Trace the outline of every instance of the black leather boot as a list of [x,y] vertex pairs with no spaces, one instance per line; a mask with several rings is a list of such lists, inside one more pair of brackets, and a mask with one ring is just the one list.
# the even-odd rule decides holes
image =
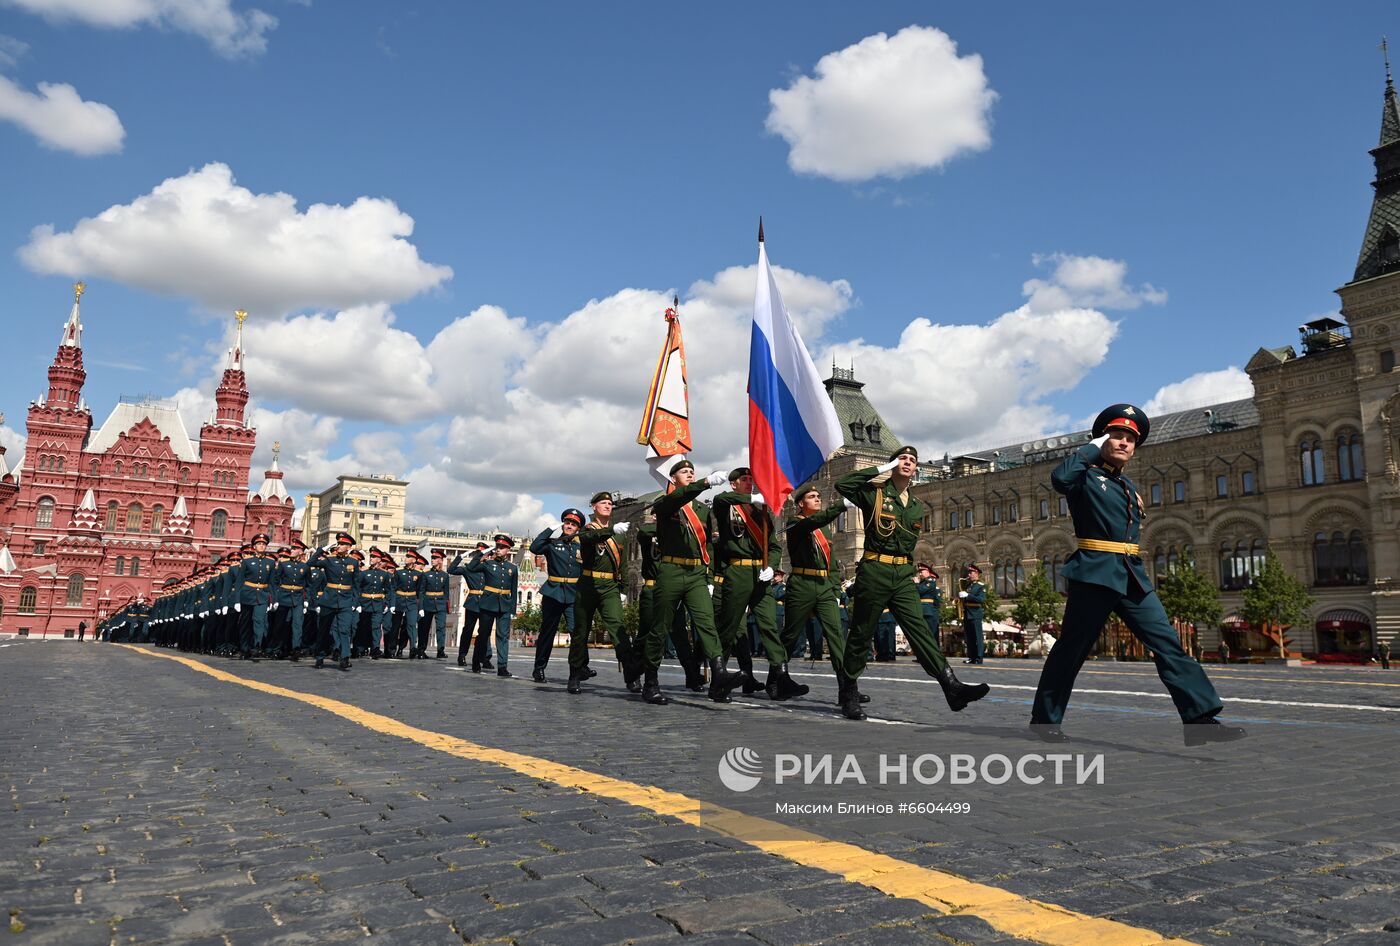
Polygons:
[[641,695],[644,702],[654,705],[665,705],[670,702],[661,690],[658,678],[658,670],[646,670],[644,677],[644,682]]
[[950,709],[955,712],[959,712],[969,704],[981,699],[989,692],[989,686],[985,684],[965,684],[958,680],[950,665],[940,671],[935,669],[933,674],[940,684]]
[[736,660],[743,675],[742,692],[746,696],[767,690],[765,685],[758,682],[754,674],[752,655],[748,653],[746,649],[742,649],[735,654]]
[[571,670],[567,683],[566,689],[569,694],[577,694],[581,693],[582,678],[579,672],[575,670]]
[[787,662],[781,664],[779,686],[784,694],[783,699],[806,696],[810,692],[810,688],[806,685],[800,684],[793,680],[790,675]]
[[1230,742],[1245,738],[1247,734],[1243,727],[1224,725],[1213,717],[1206,719],[1194,720],[1183,725],[1184,743],[1188,748],[1216,742]]
[[847,679],[842,681],[839,699],[843,716],[850,720],[861,721],[867,718],[861,706],[860,694],[856,682]]
[[619,664],[622,670],[626,687],[631,693],[640,693],[642,689],[642,678],[644,674],[644,669],[640,658],[633,654],[628,660],[619,659]]
[[725,703],[732,702],[729,693],[742,683],[744,676],[742,672],[726,670],[719,657],[711,657],[709,661],[710,681],[708,695],[711,701]]

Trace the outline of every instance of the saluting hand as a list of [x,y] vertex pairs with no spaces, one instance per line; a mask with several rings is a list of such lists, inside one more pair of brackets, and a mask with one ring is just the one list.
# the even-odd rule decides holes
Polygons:
[[728,473],[718,470],[711,473],[706,479],[709,486],[714,487],[725,485],[728,481]]
[[762,494],[758,492],[752,492],[750,500],[751,505],[762,507],[766,505],[766,501]]
[[630,527],[630,523],[626,522],[620,522],[615,524],[614,524],[612,528],[615,534],[621,535],[626,533]]

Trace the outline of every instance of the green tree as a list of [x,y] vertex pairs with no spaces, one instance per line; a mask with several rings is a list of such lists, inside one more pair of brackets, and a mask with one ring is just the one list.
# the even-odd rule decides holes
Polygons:
[[1218,625],[1223,613],[1218,590],[1213,581],[1195,567],[1194,562],[1187,560],[1174,564],[1166,574],[1160,577],[1157,584],[1158,595],[1168,616],[1173,620],[1201,625]]
[[634,598],[629,598],[623,609],[623,624],[624,630],[631,639],[636,639],[640,625],[640,603]]
[[513,617],[513,630],[518,630],[524,633],[538,634],[541,622],[541,612],[534,607],[533,601],[527,601],[526,608]]
[[1241,615],[1247,622],[1259,626],[1268,637],[1276,630],[1280,656],[1285,656],[1283,631],[1302,620],[1317,599],[1309,593],[1307,585],[1287,573],[1271,549],[1267,554],[1263,569],[1251,586],[1244,591]]
[[1056,591],[1046,575],[1043,566],[1038,566],[1029,575],[1021,587],[1011,611],[1010,619],[1024,630],[1037,633],[1042,624],[1059,621],[1063,613],[1064,597]]
[[1001,622],[1005,616],[1002,602],[989,583],[986,587],[986,595],[983,610],[983,617],[985,622]]

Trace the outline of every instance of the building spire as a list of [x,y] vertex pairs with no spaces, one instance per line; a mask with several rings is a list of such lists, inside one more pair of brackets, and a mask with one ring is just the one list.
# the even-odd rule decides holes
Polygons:
[[232,370],[243,371],[243,325],[248,315],[247,311],[239,309],[234,313],[237,324],[235,346],[229,350],[227,369]]
[[1383,39],[1380,46],[1384,58],[1386,79],[1378,145],[1370,151],[1375,167],[1373,203],[1354,276],[1354,282],[1400,271],[1400,100],[1397,96],[1389,60],[1387,40]]
[[1397,103],[1397,96],[1394,84],[1388,52],[1388,40],[1383,37],[1379,47],[1383,53],[1386,81],[1379,146],[1382,147],[1400,140],[1400,103]]
[[53,361],[48,369],[49,389],[43,403],[52,408],[82,410],[81,392],[86,376],[83,361],[81,343],[80,299],[86,288],[84,283],[79,282],[74,285],[74,301]]
[[220,383],[215,392],[216,404],[214,422],[218,426],[246,427],[244,411],[249,398],[244,372],[243,349],[243,324],[247,317],[247,312],[241,309],[236,311],[237,329],[234,347],[229,350],[229,358]]
[[60,346],[80,348],[82,327],[80,320],[80,299],[86,289],[85,283],[80,281],[74,284],[74,300],[67,323],[66,322]]

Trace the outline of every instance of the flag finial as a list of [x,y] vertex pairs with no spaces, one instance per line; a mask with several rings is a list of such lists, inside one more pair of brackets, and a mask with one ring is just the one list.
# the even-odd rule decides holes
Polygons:
[[758,240],[759,244],[764,242],[764,237],[763,220],[761,214],[760,216],[759,223]]

